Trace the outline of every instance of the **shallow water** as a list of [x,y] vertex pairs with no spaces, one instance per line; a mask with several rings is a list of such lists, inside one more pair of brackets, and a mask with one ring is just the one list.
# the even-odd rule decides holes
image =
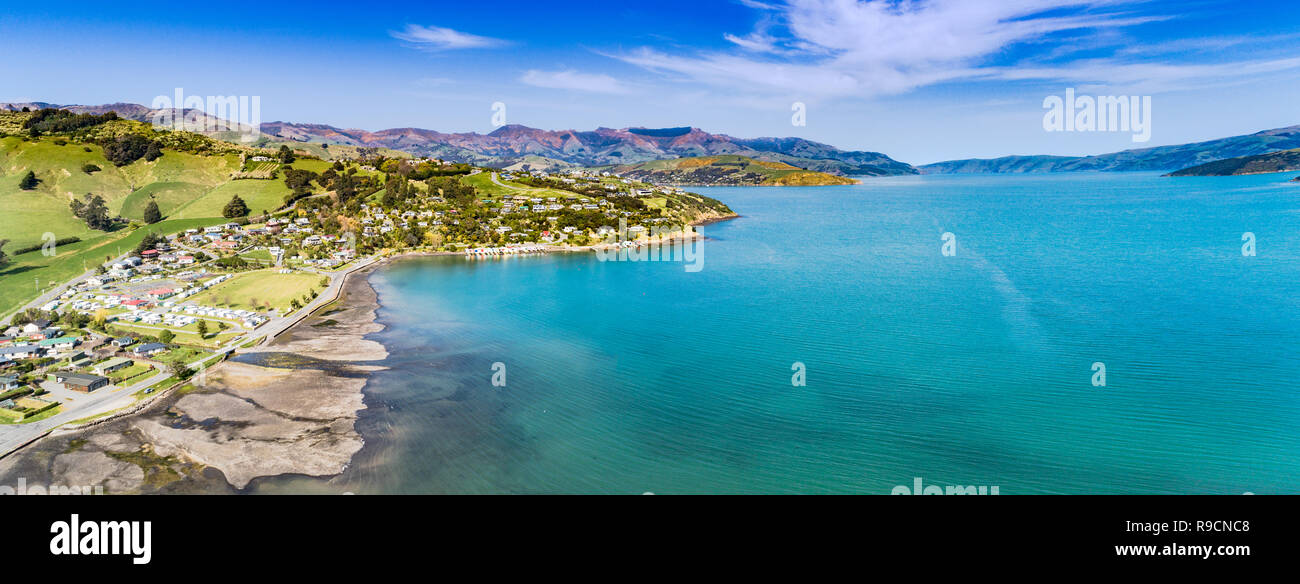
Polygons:
[[[1170,179],[1148,173],[1027,176],[935,176],[874,179],[849,187],[699,189],[729,204],[745,217],[704,227],[703,269],[694,273],[673,262],[601,262],[591,255],[558,255],[473,262],[458,258],[419,258],[394,263],[372,275],[387,330],[370,336],[389,347],[388,371],[373,373],[360,426],[368,445],[329,490],[412,493],[888,493],[898,484],[997,485],[1002,493],[1293,493],[1300,478],[1300,311],[1300,185],[1285,183],[1295,175]],[[1242,233],[1255,233],[1258,256],[1242,256]],[[945,231],[956,236],[956,256],[941,254]],[[806,366],[806,386],[791,385],[795,362]],[[505,365],[505,387],[493,387],[494,362]],[[1106,365],[1106,386],[1093,386],[1096,362]]]

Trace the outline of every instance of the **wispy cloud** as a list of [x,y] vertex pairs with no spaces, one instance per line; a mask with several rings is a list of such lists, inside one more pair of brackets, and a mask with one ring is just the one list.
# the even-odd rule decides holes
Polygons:
[[[897,2],[882,0],[785,0],[781,3],[741,1],[764,14],[751,33],[724,35],[737,48],[731,51],[691,52],[641,48],[608,56],[686,82],[710,86],[720,93],[753,92],[832,98],[901,94],[924,86],[951,81],[1010,77],[1005,57],[1016,46],[1045,45],[1036,55],[1051,54],[1052,48],[1095,36],[1106,38],[1095,47],[1111,47],[1114,67],[1124,65],[1116,48],[1116,31],[1173,17],[1134,12],[1147,3],[1140,0],[938,0]],[[1073,68],[1071,62],[1050,66],[1050,77],[1092,76],[1103,72],[1104,64],[1090,61]],[[1179,65],[1170,65],[1163,72],[1172,80]],[[1283,63],[1275,62],[1246,70],[1270,69]],[[1187,76],[1201,75],[1205,70],[1188,69]],[[1035,69],[1042,63],[1024,63]],[[1120,70],[1125,77],[1135,71]]]
[[1108,59],[1080,61],[1059,67],[1033,67],[993,68],[980,71],[991,79],[1015,81],[1027,80],[1054,81],[1075,84],[1088,84],[1089,88],[1106,88],[1131,93],[1157,93],[1236,85],[1256,77],[1300,70],[1300,57],[1289,58],[1208,64],[1121,63]]
[[630,93],[630,89],[618,80],[608,75],[584,73],[572,70],[551,71],[529,70],[520,77],[521,82],[532,86],[555,89],[560,89],[610,94],[625,94]]
[[510,44],[505,40],[465,33],[448,28],[432,26],[408,25],[403,31],[393,31],[389,33],[392,37],[406,42],[417,48],[434,51],[461,49],[488,48],[500,47]]

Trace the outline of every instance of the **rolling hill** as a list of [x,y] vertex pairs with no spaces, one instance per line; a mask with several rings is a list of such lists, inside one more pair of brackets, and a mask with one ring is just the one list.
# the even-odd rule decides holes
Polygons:
[[1174,171],[1219,160],[1300,148],[1300,126],[1291,126],[1244,135],[1188,144],[1139,149],[1085,157],[1049,156],[1044,155],[1010,156],[991,159],[969,159],[940,162],[921,166],[919,170],[924,174],[1009,173],[1036,173],[1088,171]]
[[[8,240],[4,249],[11,257],[0,269],[0,315],[45,289],[134,248],[147,232],[162,233],[224,222],[222,210],[233,194],[239,194],[254,211],[279,208],[289,190],[281,180],[232,180],[232,173],[241,167],[241,156],[253,150],[187,132],[155,132],[148,124],[124,119],[100,121],[73,131],[37,136],[23,130],[23,123],[34,114],[0,110],[0,209],[0,240]],[[132,224],[117,223],[107,231],[91,229],[70,210],[70,202],[89,193],[102,197],[110,217],[121,216]],[[151,160],[140,158],[119,167],[109,159],[104,144],[115,145],[121,136],[138,135],[161,147],[161,156]],[[152,225],[143,225],[144,212],[150,201],[157,203],[164,220]],[[20,185],[29,171],[37,180],[34,187],[25,189]],[[43,253],[40,244],[59,240],[54,254]],[[321,161],[301,159],[305,162],[328,164]]]
[[659,184],[722,186],[811,186],[855,184],[859,181],[850,178],[804,169],[781,162],[764,161],[742,156],[730,155],[683,158],[645,162],[631,165],[619,165],[607,168],[610,172],[629,178]]
[[1167,176],[1181,177],[1186,176],[1224,176],[1286,172],[1300,170],[1300,149],[1282,151],[1215,161],[1184,169],[1171,173]]

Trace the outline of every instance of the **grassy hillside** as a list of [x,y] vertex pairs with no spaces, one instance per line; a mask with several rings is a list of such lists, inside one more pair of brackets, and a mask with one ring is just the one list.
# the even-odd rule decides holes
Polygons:
[[[150,199],[157,201],[164,216],[168,216],[229,180],[229,174],[238,164],[238,158],[203,156],[171,151],[152,163],[140,160],[123,167],[116,167],[104,157],[102,148],[96,145],[69,143],[61,147],[49,138],[25,142],[15,136],[0,138],[0,203],[7,212],[0,215],[0,232],[16,247],[39,243],[43,233],[50,232],[61,238],[75,236],[85,238],[95,234],[69,211],[70,200],[92,193],[104,198],[111,214],[140,221]],[[40,182],[34,190],[26,191],[17,186],[27,171],[33,171]],[[185,213],[182,217],[221,216],[219,206],[215,213],[202,214],[208,209]],[[98,166],[101,170],[90,173],[83,172],[82,167],[87,164]]]
[[46,256],[39,250],[15,256],[10,263],[0,269],[0,317],[7,314],[38,295],[79,275],[112,257],[131,251],[143,238],[146,233],[152,232],[163,234],[191,228],[220,223],[221,219],[208,218],[184,220],[166,220],[157,224],[133,230],[128,228],[109,233],[101,233],[77,243],[59,246],[54,256]]
[[290,192],[282,180],[238,180],[224,183],[210,190],[179,210],[174,217],[179,219],[209,217],[221,217],[223,209],[233,196],[237,195],[243,199],[252,213],[259,214],[263,210],[273,210],[279,207]]
[[[43,292],[125,252],[131,251],[147,232],[165,233],[224,222],[222,211],[233,195],[240,195],[254,213],[280,208],[289,190],[282,180],[232,180],[232,173],[240,169],[240,155],[254,151],[187,132],[156,132],[146,124],[120,119],[57,135],[28,137],[22,123],[32,114],[20,112],[0,112],[0,209],[0,239],[10,240],[4,249],[11,255],[19,249],[41,244],[48,232],[54,239],[81,238],[79,242],[59,246],[55,255],[46,256],[39,250],[16,255],[0,269],[0,315],[4,315]],[[140,134],[161,144],[163,155],[152,161],[140,160],[118,167],[106,158],[102,145],[124,134]],[[131,225],[119,223],[110,232],[92,230],[68,208],[71,199],[84,197],[88,192],[104,198],[110,214],[135,222]],[[141,227],[145,210],[151,201],[157,203],[165,221]],[[294,167],[320,172],[330,163],[303,158]],[[31,190],[20,189],[20,183],[30,170],[40,182]],[[82,169],[89,164],[99,168],[89,173]]]
[[854,179],[804,169],[781,162],[762,161],[738,155],[726,155],[650,161],[632,165],[612,166],[611,171],[622,176],[653,183],[664,184],[725,186],[811,186],[857,184]]

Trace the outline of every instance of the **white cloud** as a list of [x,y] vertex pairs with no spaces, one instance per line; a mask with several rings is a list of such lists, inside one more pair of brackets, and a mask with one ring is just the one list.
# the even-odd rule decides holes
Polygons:
[[1118,10],[1121,5],[1141,0],[940,0],[898,2],[881,0],[786,0],[775,14],[763,4],[764,17],[749,35],[728,34],[724,37],[741,50],[684,54],[673,54],[645,48],[611,56],[634,65],[696,83],[708,84],[723,92],[754,91],[812,97],[872,96],[904,93],[930,84],[988,76],[989,62],[1009,48],[1022,43],[1040,43],[1060,33],[1111,31],[1167,18],[1162,16],[1141,16]]
[[445,50],[500,47],[508,44],[507,41],[460,32],[452,29],[433,26],[409,25],[401,32],[394,31],[389,34],[395,38],[412,44],[412,46],[426,50]]
[[625,94],[630,93],[630,89],[617,79],[604,74],[589,74],[572,70],[554,71],[529,70],[520,77],[520,81],[526,84],[538,87],[581,91],[610,94]]

